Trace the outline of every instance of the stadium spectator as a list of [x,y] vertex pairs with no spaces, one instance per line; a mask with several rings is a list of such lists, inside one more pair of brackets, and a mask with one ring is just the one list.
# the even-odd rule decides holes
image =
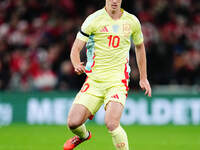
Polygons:
[[[38,90],[43,90],[45,89],[37,87],[35,81],[37,72],[52,72],[47,76],[51,76],[52,84],[50,89],[79,89],[82,83],[77,83],[76,78],[80,81],[80,77],[84,82],[84,76],[76,76],[70,69],[69,56],[71,47],[81,24],[89,14],[102,7],[104,3],[100,0],[87,0],[83,1],[79,0],[44,0],[42,3],[38,0],[1,0],[0,3],[0,89]],[[200,85],[200,31],[200,1],[194,0],[177,0],[173,1],[163,0],[142,0],[138,1],[134,0],[127,0],[123,2],[122,7],[134,14],[141,20],[143,33],[145,38],[145,43],[147,51],[148,65],[150,77],[151,85],[162,84],[166,85],[171,84],[185,84],[192,85],[196,84]],[[134,84],[137,79],[137,71],[131,73],[131,83]],[[41,62],[39,55],[46,54],[46,63]],[[135,67],[135,60],[130,60],[132,67]],[[131,89],[137,89],[137,85],[130,85]],[[134,56],[134,52],[129,55]]]

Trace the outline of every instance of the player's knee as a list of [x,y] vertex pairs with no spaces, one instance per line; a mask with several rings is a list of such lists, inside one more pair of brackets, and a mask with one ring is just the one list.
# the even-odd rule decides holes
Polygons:
[[81,125],[83,123],[79,120],[71,119],[70,118],[67,120],[67,124],[70,130],[71,129],[75,129]]
[[109,131],[113,131],[114,130],[119,126],[119,122],[117,121],[108,120],[106,121],[105,122],[106,126]]

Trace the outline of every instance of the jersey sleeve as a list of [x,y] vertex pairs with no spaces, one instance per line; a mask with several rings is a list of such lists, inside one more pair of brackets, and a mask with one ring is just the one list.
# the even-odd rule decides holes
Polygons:
[[138,45],[142,43],[144,41],[143,34],[141,29],[141,25],[139,21],[136,17],[134,17],[133,30],[132,37],[134,45]]
[[89,36],[93,33],[94,29],[93,28],[93,24],[94,20],[93,22],[94,18],[93,15],[89,15],[91,16],[88,16],[82,25],[80,30],[77,35],[77,38],[83,41],[87,42],[89,38]]

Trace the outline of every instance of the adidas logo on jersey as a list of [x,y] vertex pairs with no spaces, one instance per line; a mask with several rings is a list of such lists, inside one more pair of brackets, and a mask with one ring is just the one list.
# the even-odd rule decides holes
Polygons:
[[111,98],[118,99],[119,99],[119,98],[118,94],[114,94],[116,95],[111,96]]
[[99,31],[102,32],[108,32],[108,30],[106,26],[105,26]]

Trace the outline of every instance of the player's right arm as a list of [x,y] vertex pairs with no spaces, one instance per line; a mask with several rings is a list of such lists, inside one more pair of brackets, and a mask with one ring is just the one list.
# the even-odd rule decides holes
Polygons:
[[71,61],[75,70],[75,71],[77,74],[81,74],[85,72],[85,67],[83,62],[81,62],[80,57],[80,52],[83,48],[87,42],[89,38],[89,37],[93,31],[94,30],[93,27],[93,21],[95,18],[96,17],[92,14],[93,15],[88,16],[82,25],[80,31],[78,33],[74,43],[72,47],[71,53],[70,55]]
[[72,47],[70,56],[72,64],[76,73],[79,74],[81,74],[85,72],[85,69],[84,62],[81,62],[80,57],[80,52],[83,48],[85,46],[86,42],[81,40],[77,38],[76,38]]

